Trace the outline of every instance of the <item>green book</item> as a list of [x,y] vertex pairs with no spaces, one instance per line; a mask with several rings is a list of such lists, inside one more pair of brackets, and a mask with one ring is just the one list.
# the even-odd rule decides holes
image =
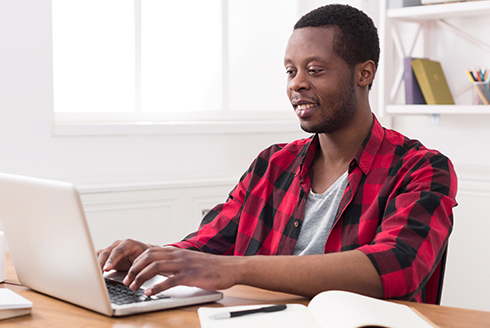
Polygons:
[[414,59],[411,64],[413,71],[418,82],[423,95],[428,105],[432,105],[455,104],[440,64],[439,62],[426,59]]

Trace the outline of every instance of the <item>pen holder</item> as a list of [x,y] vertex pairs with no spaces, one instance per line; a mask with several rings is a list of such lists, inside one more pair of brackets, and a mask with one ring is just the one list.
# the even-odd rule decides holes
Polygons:
[[473,82],[472,93],[472,100],[473,100],[472,104],[475,105],[490,105],[490,81],[486,81],[488,82]]

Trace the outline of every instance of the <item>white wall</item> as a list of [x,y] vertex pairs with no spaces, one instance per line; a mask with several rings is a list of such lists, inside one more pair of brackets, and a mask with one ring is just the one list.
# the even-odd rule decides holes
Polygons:
[[[99,228],[115,224],[108,224],[129,213],[107,205],[113,200],[104,200],[104,193],[112,192],[122,193],[117,197],[127,197],[127,192],[133,192],[144,201],[153,201],[154,195],[140,196],[146,192],[166,192],[173,187],[182,197],[172,203],[172,220],[185,220],[190,214],[185,208],[197,205],[186,201],[185,195],[195,188],[210,188],[210,194],[214,195],[212,203],[225,200],[229,191],[259,151],[273,143],[290,141],[306,136],[299,128],[281,130],[271,125],[270,130],[266,127],[258,133],[240,132],[222,133],[219,128],[204,134],[194,134],[190,125],[181,133],[170,134],[165,132],[148,135],[140,125],[137,134],[125,135],[91,135],[59,136],[52,133],[54,126],[52,68],[51,6],[50,0],[27,0],[13,1],[1,0],[0,5],[0,152],[0,172],[64,180],[77,183],[81,187],[82,199],[92,207],[88,214],[89,223],[94,230],[96,247],[102,247],[107,242]],[[160,235],[164,236],[160,243],[169,242],[183,237],[180,224],[174,224],[162,234],[156,229],[142,233],[133,234],[135,228],[121,228],[109,237],[146,237],[156,242]],[[169,220],[164,210],[149,213],[148,208],[140,204],[136,216],[140,226],[158,219]],[[106,209],[94,210],[93,202],[106,202]],[[195,228],[200,216],[200,211],[196,220],[195,212],[190,219]],[[214,188],[223,188],[218,195]],[[182,224],[189,233],[189,224]]]
[[273,142],[288,141],[305,135],[298,131],[294,133],[230,134],[224,138],[220,133],[175,135],[99,136],[55,136],[51,133],[53,124],[52,53],[50,11],[50,0],[0,1],[0,57],[1,72],[0,83],[0,145],[3,155],[0,164],[1,171],[54,178],[67,179],[84,184],[91,183],[118,183],[196,178],[204,176],[235,177],[245,170],[256,152]]
[[[114,239],[130,237],[143,239],[156,243],[166,243],[180,238],[196,225],[200,218],[201,211],[226,198],[226,194],[259,151],[272,143],[291,141],[305,136],[299,128],[276,132],[246,133],[222,133],[218,131],[204,134],[105,135],[54,136],[52,132],[54,119],[53,110],[51,29],[49,0],[0,0],[0,172],[11,173],[64,180],[79,183],[96,247],[103,247]],[[411,137],[422,140],[427,146],[439,149],[452,159],[460,178],[459,205],[455,213],[455,230],[451,239],[443,303],[450,305],[490,310],[488,277],[490,272],[486,250],[486,236],[490,228],[488,202],[490,198],[490,153],[488,149],[490,116],[442,116],[439,124],[431,124],[430,115],[394,118],[393,127]],[[305,10],[327,2],[312,0],[304,2]],[[372,13],[373,1],[369,0],[367,11]],[[350,2],[359,6],[360,0]]]

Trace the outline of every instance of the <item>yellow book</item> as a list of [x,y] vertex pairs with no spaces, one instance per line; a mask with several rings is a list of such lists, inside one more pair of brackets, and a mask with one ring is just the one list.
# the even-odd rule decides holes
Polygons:
[[427,104],[432,105],[455,104],[440,64],[439,62],[426,59],[414,59],[411,64],[413,71],[418,82]]

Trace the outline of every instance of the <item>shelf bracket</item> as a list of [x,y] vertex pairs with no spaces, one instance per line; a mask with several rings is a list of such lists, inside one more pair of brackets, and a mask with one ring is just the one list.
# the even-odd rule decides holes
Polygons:
[[431,117],[431,123],[434,124],[439,124],[440,122],[440,114],[432,114]]
[[396,26],[392,26],[391,30],[391,34],[393,41],[394,46],[402,64],[398,71],[394,80],[394,83],[391,89],[390,94],[390,101],[393,102],[401,86],[403,80],[404,72],[404,68],[403,61],[406,56],[411,57],[422,28],[419,24],[418,28],[415,34],[415,36],[410,46],[410,50],[408,54],[406,54],[399,36],[395,27]]
[[483,49],[488,52],[490,52],[490,45],[489,45],[478,39],[469,34],[454,26],[442,19],[436,21],[443,27],[449,30],[471,43]]

